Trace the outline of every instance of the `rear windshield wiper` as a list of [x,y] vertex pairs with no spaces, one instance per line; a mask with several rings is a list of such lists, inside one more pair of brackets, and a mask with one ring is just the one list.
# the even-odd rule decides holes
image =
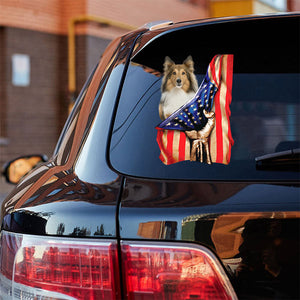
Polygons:
[[300,148],[295,148],[297,149],[293,149],[277,152],[272,153],[261,156],[255,158],[256,164],[256,169],[258,170],[291,171],[299,171],[300,169]]

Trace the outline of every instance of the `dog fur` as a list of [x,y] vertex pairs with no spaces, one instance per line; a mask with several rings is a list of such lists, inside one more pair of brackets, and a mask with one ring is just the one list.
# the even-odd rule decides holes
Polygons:
[[175,64],[171,58],[167,56],[164,62],[164,75],[162,80],[162,84],[161,88],[162,94],[159,105],[159,116],[163,121],[188,101],[194,96],[198,89],[198,83],[196,77],[194,73],[194,64],[193,60],[191,56],[189,56],[184,60],[182,64]]

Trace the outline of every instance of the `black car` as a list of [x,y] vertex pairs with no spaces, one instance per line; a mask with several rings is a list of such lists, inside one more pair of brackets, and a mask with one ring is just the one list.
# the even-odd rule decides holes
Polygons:
[[[200,20],[177,23],[153,23],[117,39],[110,44],[82,90],[67,121],[52,157],[46,162],[40,163],[23,178],[3,203],[1,212],[0,299],[277,299],[299,299],[300,235],[299,144],[300,138],[299,103],[299,13],[282,15]],[[19,158],[7,164],[4,173],[8,180],[18,182],[19,165],[30,165],[29,169],[44,158],[37,156]]]

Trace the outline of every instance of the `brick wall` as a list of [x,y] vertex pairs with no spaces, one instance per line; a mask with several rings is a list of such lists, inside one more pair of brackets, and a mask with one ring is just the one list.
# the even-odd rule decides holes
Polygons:
[[78,35],[76,38],[76,80],[77,94],[80,92],[81,88],[85,82],[87,78],[98,62],[102,54],[110,42],[112,40],[95,37],[94,36]]
[[[62,127],[66,119],[68,111],[68,102],[67,43],[67,36],[58,35],[16,28],[5,27],[0,29],[0,39],[1,43],[0,54],[1,59],[0,78],[0,101],[1,126],[2,130],[1,135],[9,144],[0,143],[0,163],[24,154],[42,153],[51,155]],[[77,36],[76,41],[77,80],[78,92],[109,42],[109,40],[88,36]],[[30,85],[25,87],[12,85],[12,54],[27,54],[30,58]]]
[[[5,60],[3,65],[4,75],[4,80],[1,84],[5,94],[4,98],[6,103],[5,118],[6,132],[4,133],[8,143],[7,147],[2,146],[2,152],[1,159],[6,160],[17,156],[21,154],[40,153],[44,153],[48,154],[53,150],[58,134],[58,124],[62,123],[60,119],[64,117],[60,112],[59,106],[66,106],[65,101],[63,96],[65,92],[62,86],[65,86],[66,82],[67,67],[65,61],[67,56],[66,47],[66,39],[59,36],[21,29],[6,27],[4,36],[5,40]],[[29,86],[16,86],[12,84],[12,54],[25,54],[29,56],[30,60],[30,82]]]
[[298,0],[288,0],[288,9],[291,11],[298,11],[299,13],[300,9],[300,1]]
[[[60,22],[62,3],[65,1],[53,0],[42,1],[38,0],[23,1],[15,0],[1,0],[0,7],[0,14],[1,24],[6,26],[23,28],[42,31],[47,32],[59,32],[60,28]],[[82,1],[75,1],[80,3]]]
[[[60,34],[66,34],[68,29],[68,21],[73,17],[81,15],[91,15],[100,16],[136,26],[141,26],[146,23],[152,21],[169,19],[175,21],[208,17],[208,0],[198,0],[197,5],[192,4],[181,0],[153,0],[149,1],[133,0],[113,0],[83,0],[79,1],[69,0],[30,0],[26,1],[14,0],[1,0],[0,5],[0,25],[24,28],[37,31]],[[102,28],[102,33],[91,29],[89,26],[84,26],[81,33],[91,33],[112,38],[119,32],[111,32],[111,28]]]
[[[5,49],[4,45],[5,35],[4,36],[5,31],[3,27],[0,27],[0,146],[5,143],[5,141],[2,137],[6,136],[6,126],[5,122],[6,108],[6,101],[4,85],[5,75],[4,68],[3,68],[5,61]],[[1,147],[0,150],[1,152]]]

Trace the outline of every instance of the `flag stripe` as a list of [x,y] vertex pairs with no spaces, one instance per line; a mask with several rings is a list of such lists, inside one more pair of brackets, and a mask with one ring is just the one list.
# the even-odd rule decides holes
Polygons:
[[211,81],[212,81],[218,88],[220,83],[221,67],[221,62],[222,56],[220,55],[216,55],[212,60],[209,65],[208,74]]
[[179,132],[180,138],[179,143],[179,147],[180,149],[179,154],[178,161],[182,161],[186,159],[186,136],[184,132]]
[[[223,159],[223,141],[222,122],[222,116],[221,105],[220,101],[222,89],[222,82],[215,96],[215,118],[216,122],[215,126],[216,130],[216,150],[215,148],[216,153],[216,157],[214,162],[218,163],[222,163]],[[222,64],[222,60],[218,63],[218,68],[221,68]]]
[[[228,76],[227,71],[226,67],[227,69],[228,60],[226,56],[226,60],[224,64],[224,68],[222,70],[222,76],[224,77],[224,81],[223,86],[224,86],[223,91],[225,102],[222,108],[223,130],[224,131],[223,146],[224,153],[226,154],[228,153],[229,143],[228,134],[229,118],[227,109],[228,93],[228,85],[227,78]],[[222,163],[227,164],[227,155],[225,155],[224,154]]]
[[161,151],[160,154],[160,158],[162,162],[167,165],[175,163],[180,161],[189,160],[190,158],[190,143],[184,132],[180,131],[172,130],[165,130],[157,128],[157,142]]
[[210,64],[210,76],[212,80],[216,83],[217,83],[217,79],[215,75],[217,73],[215,72],[216,66],[216,62],[217,58],[215,56],[213,60]]
[[232,90],[233,70],[233,55],[228,55],[227,60],[227,66],[226,71],[227,69],[226,79],[227,85],[226,104],[226,111],[228,119],[228,132],[227,136],[229,140],[229,142],[226,159],[228,164],[230,162],[231,154],[231,146],[232,146],[234,142],[232,136],[230,124],[230,117],[231,115],[230,106],[232,99]]
[[[221,127],[222,131],[222,140],[220,140],[220,143],[222,143],[222,148],[223,150],[222,157],[220,157],[220,163],[222,163],[227,164],[226,157],[227,156],[223,154],[226,154],[228,150],[228,137],[227,139],[228,133],[228,117],[226,111],[226,101],[227,91],[227,87],[225,83],[226,77],[226,73],[223,72],[224,77],[224,81],[222,81],[221,85],[222,87],[220,91],[220,98],[225,100],[223,104],[222,102],[221,106],[222,123]],[[224,67],[226,63],[226,61],[225,60],[224,63]]]
[[221,69],[223,56],[218,55],[216,60],[215,69],[215,74],[216,80],[215,82],[218,87],[219,87],[220,83],[221,75]]
[[[173,142],[174,132],[173,130],[168,132],[167,133],[167,153],[173,154]],[[168,155],[168,164],[171,164],[175,162],[173,158],[173,155]]]
[[231,148],[233,141],[231,134],[230,125],[230,111],[229,106],[231,102],[232,73],[233,61],[233,55],[224,55],[221,60],[219,66],[220,66],[219,71],[216,67],[216,72],[220,72],[221,79],[219,89],[215,96],[214,103],[214,107],[216,119],[216,124],[214,129],[211,134],[210,141],[210,149],[211,157],[213,162],[218,163],[228,164],[230,161],[231,152]]
[[226,70],[227,66],[227,60],[228,56],[226,56],[223,61],[221,74],[222,78],[220,89],[220,97],[221,101],[220,102],[221,114],[221,118],[222,122],[221,123],[222,139],[219,141],[222,146],[222,156],[219,157],[219,163],[222,163],[227,164],[226,159],[226,155],[228,147],[228,141],[227,137],[228,131],[228,117],[226,112],[227,88],[227,81],[226,83],[227,78],[227,74]]
[[222,162],[223,153],[222,134],[222,116],[220,104],[220,89],[219,89],[216,95],[215,99],[215,115],[216,121],[215,125],[216,129],[216,161],[214,162],[218,163]]
[[159,157],[162,162],[166,162],[167,161],[167,157],[166,157],[164,149],[165,149],[163,143],[163,137],[164,131],[160,129],[157,129],[157,139],[156,139],[158,144],[161,151],[160,150],[160,155]]

